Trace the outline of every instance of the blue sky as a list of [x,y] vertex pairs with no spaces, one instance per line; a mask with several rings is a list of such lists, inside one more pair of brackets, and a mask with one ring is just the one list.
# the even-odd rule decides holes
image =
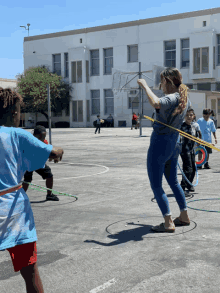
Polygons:
[[28,31],[19,27],[22,25],[27,27],[27,23],[30,23],[30,36],[58,32],[83,28],[130,21],[187,12],[220,7],[219,1],[201,1],[196,0],[192,1],[186,0],[182,1],[178,0],[177,1],[165,0],[166,1],[156,0],[152,1],[146,0],[145,1],[139,0],[134,1],[128,0],[115,0],[111,1],[89,0],[80,1],[72,0],[52,0],[54,1],[40,0],[35,1],[27,0],[9,0],[2,4],[3,0],[0,3],[0,10],[1,14],[0,21],[0,78],[14,79],[18,73],[23,73],[23,38],[28,35]]

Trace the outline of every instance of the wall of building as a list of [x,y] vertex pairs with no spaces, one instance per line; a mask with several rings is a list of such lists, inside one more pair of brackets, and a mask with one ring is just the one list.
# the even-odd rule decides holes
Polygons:
[[[113,67],[120,70],[137,72],[139,68],[139,62],[127,63],[127,46],[130,45],[138,44],[139,61],[141,62],[142,70],[152,70],[154,64],[164,66],[164,41],[176,40],[176,67],[180,69],[182,74],[184,83],[192,83],[212,81],[220,81],[220,66],[216,65],[215,69],[213,69],[213,58],[218,58],[213,56],[213,46],[216,46],[217,34],[220,34],[220,14],[206,15],[180,19],[144,24],[85,33],[85,32],[77,34],[36,40],[32,40],[24,42],[24,70],[31,66],[48,65],[52,71],[52,54],[56,54],[61,53],[61,60],[62,76],[64,76],[64,53],[69,52],[69,82],[71,82],[71,61],[82,60],[83,76],[83,83],[74,84],[72,100],[83,100],[83,108],[84,122],[72,122],[72,104],[70,108],[70,119],[71,127],[81,127],[92,126],[93,121],[96,119],[96,115],[90,115],[90,123],[86,119],[86,100],[91,100],[91,90],[100,89],[100,116],[106,119],[108,115],[104,115],[104,89],[108,89],[112,88],[112,75],[103,75],[104,62],[103,49],[113,47]],[[209,73],[203,74],[193,74],[193,48],[209,47]],[[128,127],[131,123],[131,109],[128,109],[128,97],[126,91],[125,93],[114,96],[114,103],[115,109],[114,118],[117,126],[119,120],[126,120]],[[90,60],[90,50],[99,49],[100,76],[90,76],[90,82],[86,84],[85,68],[86,60]],[[190,38],[190,68],[181,68],[181,39]],[[148,80],[149,87],[154,83]],[[206,21],[206,26],[203,28],[203,21]],[[198,107],[202,104],[198,102]],[[82,38],[82,43],[79,42]]]

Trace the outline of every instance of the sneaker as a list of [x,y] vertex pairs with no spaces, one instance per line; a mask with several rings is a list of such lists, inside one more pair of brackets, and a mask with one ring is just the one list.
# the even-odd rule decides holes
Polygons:
[[59,201],[59,199],[56,195],[52,194],[48,195],[47,194],[46,200]]
[[189,189],[188,187],[188,191],[195,192],[195,190],[193,186],[192,185]]
[[211,169],[211,168],[208,163],[207,161],[204,166],[205,169]]

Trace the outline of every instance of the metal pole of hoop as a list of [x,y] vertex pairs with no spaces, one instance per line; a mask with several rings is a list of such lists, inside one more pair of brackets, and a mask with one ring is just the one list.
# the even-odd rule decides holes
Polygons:
[[[142,107],[142,92],[140,84],[139,86],[139,122],[140,132],[140,136],[142,136],[142,113],[143,115],[142,110],[143,110]],[[139,62],[139,78],[140,80],[142,75],[141,68],[141,62]]]

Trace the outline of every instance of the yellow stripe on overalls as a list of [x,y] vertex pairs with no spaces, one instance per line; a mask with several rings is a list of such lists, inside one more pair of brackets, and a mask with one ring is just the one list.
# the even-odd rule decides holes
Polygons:
[[197,138],[178,129],[164,123],[156,120],[148,116],[143,115],[143,117],[147,119],[152,121],[153,122],[157,122],[174,130],[179,132],[180,134],[181,135],[191,140],[200,144],[208,147],[218,151],[220,152],[220,149],[219,149],[211,144],[201,139]]

